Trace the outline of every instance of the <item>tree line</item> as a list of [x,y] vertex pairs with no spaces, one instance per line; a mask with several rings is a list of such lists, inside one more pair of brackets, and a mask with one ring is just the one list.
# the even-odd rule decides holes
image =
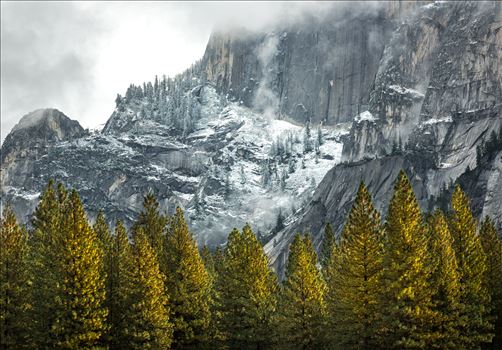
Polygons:
[[199,250],[179,207],[171,217],[162,213],[153,194],[145,195],[143,209],[129,231],[119,220],[111,233],[102,211],[93,224],[89,223],[78,193],[52,181],[48,184],[33,215],[31,230],[19,225],[11,208],[6,205],[1,222],[1,349],[356,349],[500,349],[502,329],[502,242],[492,221],[486,217],[479,226],[471,211],[469,200],[458,185],[453,193],[450,212],[422,213],[408,178],[402,171],[398,176],[385,221],[375,208],[366,186],[361,185],[342,231],[337,237],[328,222],[318,257],[309,234],[297,234],[290,245],[284,279],[280,279],[271,268],[262,246],[249,225],[231,231],[226,246],[212,251],[205,246]]

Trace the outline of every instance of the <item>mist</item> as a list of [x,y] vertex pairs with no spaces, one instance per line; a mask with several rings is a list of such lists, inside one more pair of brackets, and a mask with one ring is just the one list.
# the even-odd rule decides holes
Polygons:
[[[338,13],[342,15],[353,14],[363,11],[374,11],[381,3],[315,2],[298,3],[284,2],[189,2],[103,2],[1,2],[1,141],[24,114],[40,108],[57,108],[86,128],[97,128],[107,120],[114,108],[114,100],[117,93],[123,94],[130,83],[139,84],[153,79],[155,75],[173,76],[181,72],[203,56],[205,47],[212,30],[235,31],[240,28],[252,31],[265,31],[303,21],[307,23],[323,19],[328,14]],[[275,113],[277,100],[266,85],[270,82],[265,81],[260,87],[257,104],[268,113]],[[265,47],[259,56],[267,65],[271,50]]]

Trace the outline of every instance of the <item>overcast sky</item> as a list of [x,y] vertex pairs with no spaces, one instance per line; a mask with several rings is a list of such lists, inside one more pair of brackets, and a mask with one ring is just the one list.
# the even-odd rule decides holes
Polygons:
[[211,31],[216,26],[243,26],[252,29],[259,29],[272,23],[278,19],[291,18],[315,7],[320,14],[327,5],[310,3],[252,2],[84,2],[18,2],[1,1],[1,141],[24,114],[39,108],[51,107],[59,109],[71,118],[76,119],[85,127],[93,128],[106,122],[113,110],[116,93],[124,94],[129,83],[137,84],[154,79],[155,74],[172,76],[182,71],[202,56]]
[[[155,74],[172,76],[180,72],[202,56],[214,23],[238,22],[238,15],[246,13],[239,19],[250,24],[252,15],[261,22],[265,21],[271,11],[262,11],[266,4],[224,3],[124,2],[93,3],[88,2],[7,2],[1,1],[1,141],[23,115],[37,108],[52,107],[59,109],[73,119],[77,119],[85,127],[95,127],[105,122],[113,110],[116,93],[123,94],[129,84],[152,80]],[[278,4],[268,4],[268,8],[275,8]]]

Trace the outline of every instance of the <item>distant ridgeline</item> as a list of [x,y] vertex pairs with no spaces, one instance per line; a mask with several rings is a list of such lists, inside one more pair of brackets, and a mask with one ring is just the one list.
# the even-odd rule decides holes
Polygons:
[[502,344],[502,240],[490,218],[484,218],[480,226],[471,211],[469,200],[459,186],[455,187],[449,212],[422,213],[409,180],[403,171],[397,178],[386,218],[383,222],[365,185],[361,183],[340,236],[336,238],[331,225],[326,224],[322,246],[318,257],[309,234],[296,234],[290,247],[284,276],[276,276],[262,247],[249,225],[231,231],[226,245],[213,251],[197,245],[180,208],[171,216],[164,215],[152,193],[144,197],[143,208],[128,233],[121,221],[116,222],[114,232],[110,231],[102,210],[92,226],[88,220],[77,191],[50,182],[41,196],[33,217],[33,228],[29,230],[19,225],[10,207],[6,205],[0,224],[1,248],[0,269],[1,347],[8,349],[106,349],[366,349],[464,349],[499,348]]

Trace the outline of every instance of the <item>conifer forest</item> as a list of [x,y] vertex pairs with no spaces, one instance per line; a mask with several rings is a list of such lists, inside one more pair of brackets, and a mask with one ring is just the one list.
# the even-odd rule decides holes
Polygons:
[[317,253],[308,232],[298,232],[291,243],[284,275],[278,275],[271,269],[261,243],[253,232],[251,223],[231,231],[226,245],[213,249],[198,246],[179,207],[173,216],[163,214],[153,193],[145,195],[142,211],[129,230],[119,221],[110,228],[102,211],[93,224],[89,221],[78,193],[52,181],[46,186],[29,226],[20,225],[9,205],[5,206],[1,223],[1,349],[501,349],[502,342],[502,241],[491,219],[487,216],[479,223],[472,214],[469,199],[459,186],[454,188],[449,212],[422,213],[407,175],[402,171],[395,181],[393,195],[385,218],[375,208],[365,184],[361,184],[341,232],[334,232],[330,223],[326,223],[323,242]]

